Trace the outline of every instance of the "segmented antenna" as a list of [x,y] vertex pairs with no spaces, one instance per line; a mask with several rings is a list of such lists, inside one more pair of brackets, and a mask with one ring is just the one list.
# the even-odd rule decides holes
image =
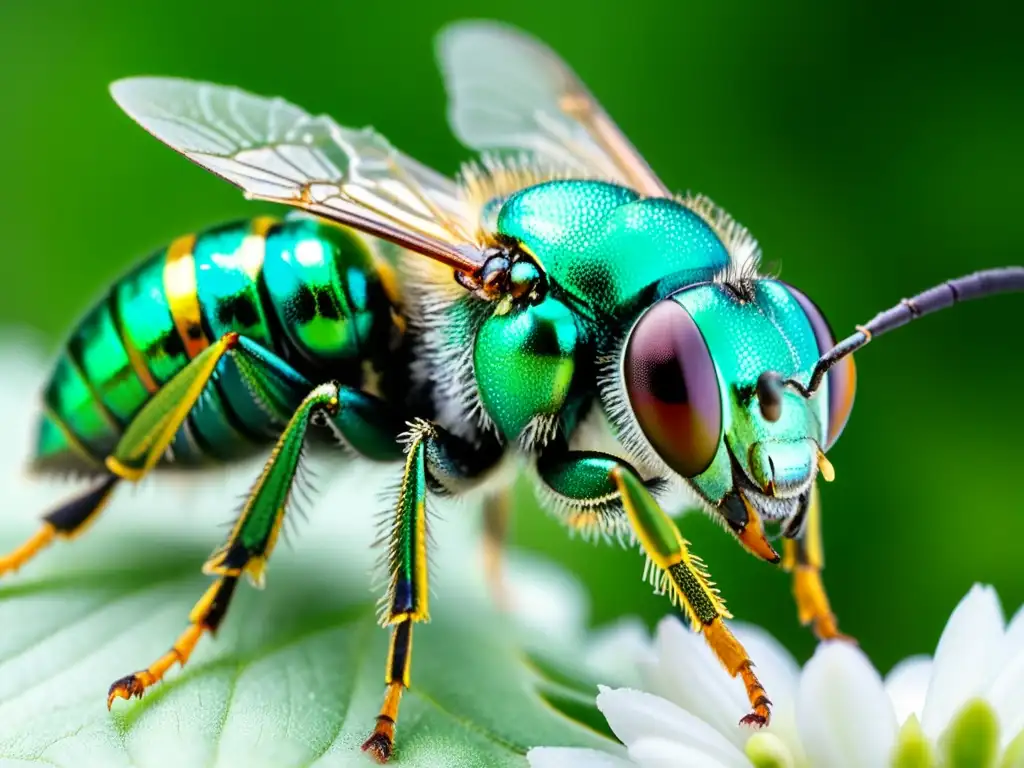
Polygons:
[[950,280],[920,293],[878,314],[865,325],[856,327],[855,333],[837,343],[816,362],[809,383],[806,387],[795,379],[789,379],[784,382],[806,398],[811,397],[818,388],[829,369],[844,357],[864,346],[874,338],[923,316],[951,306],[959,302],[1007,292],[1024,291],[1024,267],[1013,266],[985,270]]

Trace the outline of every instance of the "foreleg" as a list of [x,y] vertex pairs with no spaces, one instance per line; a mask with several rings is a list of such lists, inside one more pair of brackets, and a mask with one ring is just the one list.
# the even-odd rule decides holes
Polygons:
[[590,519],[609,521],[615,515],[625,515],[629,526],[648,558],[648,574],[659,590],[668,592],[673,602],[681,605],[695,631],[699,631],[730,675],[743,679],[752,710],[741,722],[760,726],[769,723],[771,703],[753,670],[753,664],[746,651],[725,625],[724,619],[731,617],[717,591],[712,585],[703,562],[689,552],[688,544],[670,517],[661,509],[636,471],[626,463],[610,455],[586,452],[562,452],[542,458],[537,467],[540,478],[557,497],[572,508],[599,510],[601,515],[590,514]]

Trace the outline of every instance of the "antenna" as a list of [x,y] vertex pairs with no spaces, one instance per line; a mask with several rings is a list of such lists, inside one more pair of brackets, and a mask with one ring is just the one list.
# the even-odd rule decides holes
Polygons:
[[840,341],[818,359],[806,388],[797,379],[787,379],[784,384],[793,388],[805,398],[811,397],[819,387],[827,371],[844,357],[866,345],[874,338],[923,316],[951,306],[960,302],[1007,292],[1024,291],[1024,266],[1011,266],[980,271],[944,282],[918,294],[878,314],[865,325],[857,325],[855,333]]

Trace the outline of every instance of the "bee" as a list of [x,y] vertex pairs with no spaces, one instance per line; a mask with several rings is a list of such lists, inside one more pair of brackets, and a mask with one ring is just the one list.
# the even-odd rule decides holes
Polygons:
[[[162,78],[131,78],[111,85],[117,105],[156,138],[256,199],[295,208],[284,218],[261,217],[179,237],[118,280],[72,332],[45,387],[34,458],[36,469],[87,473],[89,487],[52,511],[26,543],[0,558],[0,574],[17,569],[54,540],[72,537],[96,518],[117,487],[169,464],[196,466],[271,450],[227,539],[203,565],[213,579],[167,654],[110,685],[107,702],[141,696],[223,621],[241,576],[260,586],[288,509],[305,446],[330,437],[359,459],[392,463],[398,484],[387,528],[389,583],[380,605],[380,623],[391,631],[383,705],[363,749],[383,763],[392,755],[401,696],[409,686],[413,629],[429,619],[427,498],[481,493],[493,552],[498,551],[510,466],[524,468],[535,481],[541,501],[573,531],[640,545],[649,581],[672,598],[732,676],[742,678],[751,710],[740,721],[757,727],[769,723],[771,704],[746,651],[726,626],[727,606],[667,511],[698,506],[723,524],[749,552],[792,573],[799,617],[822,639],[843,638],[823,587],[818,482],[834,478],[826,453],[841,435],[855,399],[854,351],[891,329],[959,301],[1024,289],[1024,267],[991,269],[949,281],[902,301],[838,342],[820,309],[800,289],[759,272],[759,247],[748,231],[705,197],[673,195],[573,72],[542,44],[498,23],[464,22],[444,29],[438,47],[454,133],[481,156],[453,180],[404,155],[372,128],[351,129],[285,101],[214,84]],[[781,529],[782,555],[771,544],[765,525]]]

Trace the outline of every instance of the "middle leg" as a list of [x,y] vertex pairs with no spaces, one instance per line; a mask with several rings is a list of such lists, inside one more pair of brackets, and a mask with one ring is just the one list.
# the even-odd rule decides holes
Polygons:
[[406,462],[396,501],[391,525],[387,535],[387,561],[390,577],[388,590],[380,602],[380,624],[392,630],[385,675],[385,697],[373,731],[361,748],[381,763],[389,761],[394,748],[394,736],[401,697],[410,684],[411,653],[413,624],[429,621],[429,605],[426,498],[428,490],[441,494],[450,493],[470,484],[496,465],[502,453],[499,445],[473,446],[431,422],[416,419],[406,434]]

